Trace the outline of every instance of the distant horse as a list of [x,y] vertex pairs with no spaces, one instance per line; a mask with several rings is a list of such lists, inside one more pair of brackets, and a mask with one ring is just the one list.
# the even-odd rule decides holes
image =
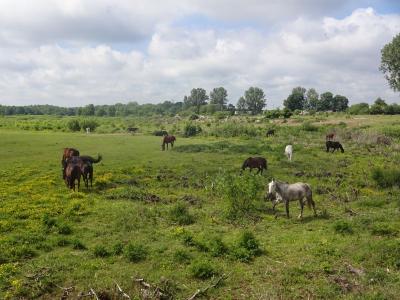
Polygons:
[[75,183],[77,180],[78,190],[79,192],[80,184],[80,179],[82,174],[81,171],[82,162],[79,158],[74,156],[66,160],[66,165],[64,173],[65,175],[65,179],[64,177],[67,186],[75,191]]
[[132,127],[128,127],[127,130],[127,132],[132,133],[134,133],[138,131],[139,129],[140,128]]
[[162,149],[164,152],[165,148],[165,144],[167,147],[167,151],[168,149],[168,144],[171,144],[171,148],[173,148],[174,143],[176,140],[175,136],[171,135],[168,135],[164,136],[162,145]]
[[78,150],[73,148],[64,148],[63,150],[63,154],[61,162],[62,167],[62,171],[63,179],[65,179],[65,172],[66,164],[66,160],[74,156],[79,156],[80,154]]
[[261,157],[248,157],[244,162],[242,166],[242,169],[241,174],[246,168],[250,168],[250,172],[251,172],[253,168],[257,168],[258,170],[256,174],[260,173],[262,174],[264,169],[267,170],[267,161],[265,158]]
[[341,149],[341,152],[344,153],[344,150],[342,146],[339,142],[335,141],[326,141],[326,152],[329,152],[330,148],[332,148],[332,154],[335,150],[340,149]]
[[293,150],[293,146],[291,145],[287,145],[285,148],[285,152],[284,152],[290,162],[292,160]]
[[156,131],[155,132],[154,130],[153,135],[158,136],[167,136],[168,134],[168,132],[164,130],[158,130]]
[[[285,202],[286,214],[289,219],[289,202],[295,200],[299,200],[301,212],[298,218],[302,219],[304,206],[306,202],[308,206],[313,209],[315,217],[316,215],[315,203],[312,198],[312,191],[310,185],[301,182],[290,184],[278,181],[273,179],[268,185],[268,193],[264,198],[269,199],[273,202],[273,209],[275,212],[275,206],[280,202]],[[305,197],[306,201],[303,201]]]
[[335,138],[335,133],[330,133],[326,135],[326,141],[331,140],[333,140],[334,136]]
[[266,134],[267,137],[272,136],[276,135],[275,134],[275,129],[269,129]]

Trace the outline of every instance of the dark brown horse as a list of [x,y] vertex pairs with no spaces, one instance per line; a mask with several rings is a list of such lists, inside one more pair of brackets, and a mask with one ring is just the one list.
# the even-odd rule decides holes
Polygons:
[[67,159],[68,159],[74,156],[79,156],[79,150],[72,148],[64,148],[63,150],[63,154],[61,162],[62,168],[62,173],[64,181],[65,179],[65,173],[66,163]]
[[275,129],[269,129],[266,133],[266,135],[267,137],[272,136],[276,135],[275,134]]
[[171,144],[171,148],[173,148],[174,143],[176,140],[175,136],[171,135],[166,135],[168,136],[164,136],[162,145],[162,149],[164,152],[165,148],[165,144],[167,147],[167,151],[168,149],[168,144]]
[[329,152],[330,148],[334,149],[332,150],[332,154],[335,150],[340,149],[343,154],[344,152],[344,150],[342,146],[339,142],[335,141],[326,141],[326,152]]
[[242,166],[242,169],[241,174],[246,168],[250,168],[250,172],[251,172],[253,168],[257,168],[258,170],[257,174],[261,172],[261,175],[264,169],[267,170],[267,162],[265,158],[261,157],[248,157],[244,162]]
[[82,160],[82,164],[80,166],[82,175],[86,188],[89,188],[89,182],[90,180],[90,185],[92,188],[93,176],[93,167],[92,163],[88,162],[83,162]]
[[75,190],[75,183],[77,180],[78,190],[79,192],[80,184],[80,179],[82,174],[81,170],[82,166],[82,160],[79,159],[79,157],[74,156],[70,158],[69,158],[65,161],[66,165],[65,170],[64,168],[65,181],[66,185],[71,189]]
[[334,136],[335,138],[335,133],[328,133],[326,136],[326,141],[333,140]]

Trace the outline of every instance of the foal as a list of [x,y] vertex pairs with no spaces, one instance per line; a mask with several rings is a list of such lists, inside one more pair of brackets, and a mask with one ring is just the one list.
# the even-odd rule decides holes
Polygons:
[[287,145],[285,148],[285,154],[290,162],[291,161],[292,161],[293,150],[293,146],[291,145]]

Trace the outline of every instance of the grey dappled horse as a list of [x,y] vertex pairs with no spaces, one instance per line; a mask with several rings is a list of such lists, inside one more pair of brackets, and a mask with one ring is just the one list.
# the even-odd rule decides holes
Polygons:
[[273,179],[268,185],[268,193],[265,198],[270,199],[273,203],[273,209],[275,212],[275,206],[280,202],[285,202],[286,214],[289,218],[289,202],[295,200],[299,200],[301,212],[298,218],[302,218],[304,205],[307,201],[308,206],[313,208],[314,213],[315,217],[316,215],[315,203],[312,198],[312,192],[311,188],[308,184],[300,182],[292,184],[281,182]]

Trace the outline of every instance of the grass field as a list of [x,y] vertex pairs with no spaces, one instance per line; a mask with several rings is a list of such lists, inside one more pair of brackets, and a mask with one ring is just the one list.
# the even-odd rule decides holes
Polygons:
[[[367,125],[356,119],[323,120],[310,129],[301,122],[277,125],[277,136],[268,138],[258,135],[251,137],[216,137],[209,134],[191,138],[178,137],[174,150],[161,152],[160,138],[143,133],[136,135],[120,134],[90,134],[49,131],[17,130],[15,126],[3,126],[0,132],[0,299],[56,299],[62,296],[65,288],[74,287],[65,299],[76,299],[81,292],[88,293],[91,288],[104,299],[118,299],[115,282],[135,300],[144,296],[134,279],[141,278],[155,287],[159,287],[166,298],[187,299],[198,289],[205,288],[223,276],[219,284],[207,290],[201,297],[216,299],[396,299],[400,293],[399,183],[381,189],[372,178],[372,169],[377,168],[398,170],[399,120],[388,117],[366,119]],[[297,201],[290,204],[291,218],[286,219],[283,205],[278,206],[277,218],[272,211],[270,203],[264,201],[265,186],[271,177],[290,182],[302,181],[312,184],[318,214],[315,218],[307,207],[302,221],[296,218],[299,210]],[[82,154],[94,155],[101,153],[104,160],[95,166],[95,181],[93,189],[87,190],[81,186],[80,192],[69,191],[62,180],[60,161],[63,147],[77,147]],[[240,165],[246,157],[257,154],[268,158],[268,169],[263,176],[245,173],[239,177]],[[324,147],[325,133],[332,128],[334,123],[345,149],[345,153],[326,153]],[[387,133],[392,139],[391,146],[375,144],[372,131],[378,134]],[[290,164],[282,154],[286,143],[294,144],[294,160]]]

